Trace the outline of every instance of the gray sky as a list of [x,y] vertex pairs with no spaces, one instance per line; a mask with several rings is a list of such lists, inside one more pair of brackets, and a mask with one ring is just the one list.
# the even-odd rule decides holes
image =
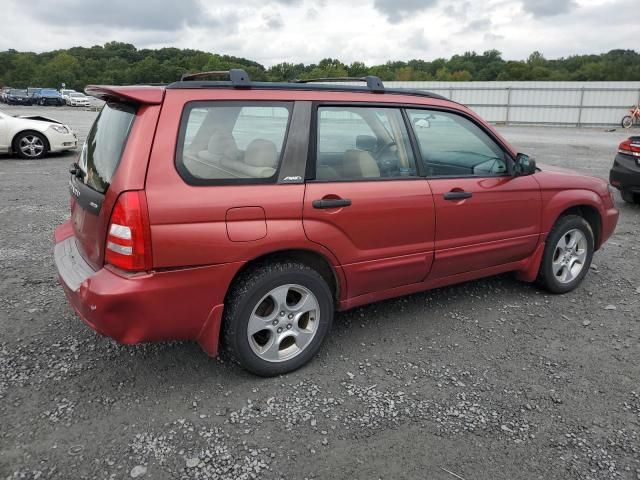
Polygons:
[[384,63],[388,60],[431,59],[474,50],[480,53],[489,49],[499,49],[507,59],[525,59],[533,50],[539,50],[548,58],[584,53],[601,53],[616,48],[630,49],[639,47],[637,20],[639,0],[379,0],[238,0],[221,2],[216,0],[35,0],[0,0],[0,10],[4,19],[0,31],[0,50],[43,51],[74,46],[90,46],[114,40],[132,43],[140,48],[173,47],[190,48],[245,57],[269,66],[283,61],[314,63],[325,57],[338,58],[345,62],[361,60],[368,64]]

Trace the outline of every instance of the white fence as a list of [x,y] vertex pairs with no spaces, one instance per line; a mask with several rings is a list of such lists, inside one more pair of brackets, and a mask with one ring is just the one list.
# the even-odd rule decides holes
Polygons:
[[497,82],[383,82],[387,88],[400,87],[431,91],[466,105],[488,121],[495,123],[518,124],[539,124],[585,126],[608,125],[619,125],[623,116],[627,114],[630,107],[640,102],[640,81],[631,82]]

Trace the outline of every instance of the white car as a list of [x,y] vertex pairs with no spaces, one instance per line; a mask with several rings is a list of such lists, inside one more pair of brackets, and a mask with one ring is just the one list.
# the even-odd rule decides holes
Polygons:
[[82,93],[76,92],[70,92],[64,97],[67,105],[72,106],[83,106],[90,107],[90,101],[88,97]]
[[77,135],[66,125],[54,120],[39,116],[12,116],[0,110],[0,153],[7,153],[14,152],[20,157],[26,159],[40,159],[50,152],[58,152],[76,149],[78,142]]

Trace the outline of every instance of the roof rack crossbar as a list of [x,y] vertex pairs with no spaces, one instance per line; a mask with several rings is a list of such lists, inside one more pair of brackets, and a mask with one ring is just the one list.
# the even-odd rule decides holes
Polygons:
[[308,83],[319,82],[323,83],[334,82],[345,82],[354,81],[366,82],[368,89],[375,93],[383,93],[385,90],[384,84],[380,78],[376,76],[367,76],[363,77],[326,77],[307,79],[299,79],[291,80],[292,83]]
[[234,87],[239,88],[247,88],[251,86],[251,81],[249,76],[245,70],[241,69],[231,69],[227,71],[211,71],[183,74],[180,81],[186,81],[199,80],[203,78],[210,77],[228,76],[229,79]]

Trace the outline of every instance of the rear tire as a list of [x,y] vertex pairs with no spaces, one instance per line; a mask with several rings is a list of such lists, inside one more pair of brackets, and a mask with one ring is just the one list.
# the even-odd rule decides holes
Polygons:
[[243,274],[232,286],[225,303],[222,327],[222,344],[231,359],[250,372],[265,377],[283,374],[296,370],[310,361],[317,353],[332,324],[334,310],[332,292],[320,274],[305,264],[293,261],[279,261],[259,265]]
[[623,117],[621,124],[623,128],[630,129],[633,124],[633,120],[631,116],[627,116]]
[[627,203],[633,204],[636,203],[640,203],[638,200],[639,200],[640,195],[637,195],[632,192],[621,190],[620,193],[623,200]]
[[567,215],[558,219],[547,237],[539,272],[536,282],[540,287],[557,294],[564,293],[574,290],[583,280],[590,268],[594,250],[594,236],[590,225],[584,218],[578,215]]

